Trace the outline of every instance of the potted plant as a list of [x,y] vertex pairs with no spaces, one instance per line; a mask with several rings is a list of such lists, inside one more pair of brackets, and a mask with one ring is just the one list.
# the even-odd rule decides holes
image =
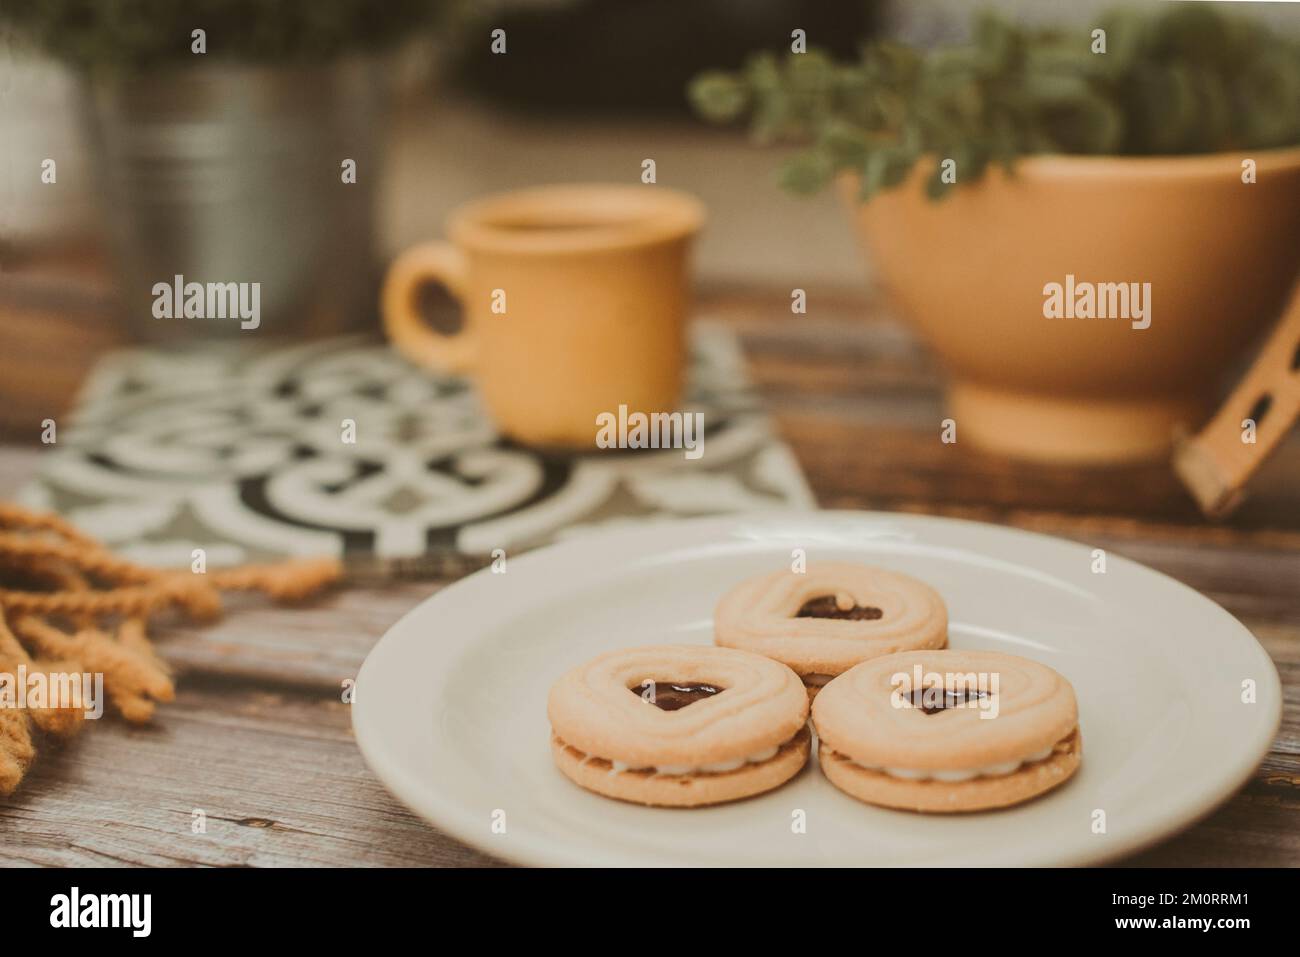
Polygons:
[[1279,309],[1296,273],[1300,233],[1300,40],[1199,4],[1175,6],[1153,15],[1121,10],[1076,28],[1026,29],[989,14],[978,17],[969,43],[924,51],[885,41],[869,43],[856,63],[838,63],[816,53],[755,57],[738,73],[706,73],[693,82],[690,99],[707,118],[723,122],[748,116],[761,140],[800,138],[809,145],[780,174],[787,189],[808,192],[835,183],[854,210],[859,231],[882,281],[949,371],[948,408],[962,438],[1008,454],[1059,461],[1123,460],[1164,453],[1176,429],[1196,427],[1216,400],[1217,379]]
[[445,4],[430,0],[284,0],[271,4],[245,0],[44,0],[40,3],[0,4],[0,16],[18,35],[72,66],[80,81],[83,127],[104,208],[104,222],[118,264],[127,329],[142,339],[238,333],[241,322],[158,322],[153,313],[155,286],[183,275],[186,282],[260,284],[260,330],[274,334],[338,328],[372,314],[376,275],[372,258],[372,217],[387,102],[387,53],[400,42],[429,28]]

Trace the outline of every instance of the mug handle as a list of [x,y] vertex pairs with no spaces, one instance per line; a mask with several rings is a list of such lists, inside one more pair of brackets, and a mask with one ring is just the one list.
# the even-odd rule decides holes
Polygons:
[[[1300,419],[1300,283],[1297,284],[1287,309],[1242,380],[1208,424],[1195,437],[1178,436],[1174,459],[1175,469],[1207,517],[1220,520],[1232,512],[1243,501],[1247,482]],[[1255,442],[1243,442],[1243,423],[1247,418],[1255,423]]]
[[415,246],[400,254],[387,271],[381,292],[381,311],[385,332],[396,348],[411,361],[436,371],[458,373],[469,371],[473,363],[475,343],[467,325],[455,334],[442,334],[430,328],[416,312],[414,294],[421,284],[432,281],[443,285],[463,307],[467,268],[463,254],[449,242],[437,241]]

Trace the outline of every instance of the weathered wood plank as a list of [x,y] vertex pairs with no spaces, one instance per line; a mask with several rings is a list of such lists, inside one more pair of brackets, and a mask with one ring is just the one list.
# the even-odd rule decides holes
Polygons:
[[[443,836],[402,808],[367,770],[352,737],[349,708],[336,697],[237,687],[228,682],[188,681],[176,702],[163,708],[154,727],[136,729],[108,717],[64,748],[44,748],[19,794],[0,803],[0,864],[56,865],[351,866],[482,865],[489,859]],[[206,816],[206,834],[192,833],[193,812],[199,808]]]
[[156,626],[152,631],[165,658],[183,673],[198,673],[246,681],[298,686],[333,693],[345,678],[355,677],[366,654],[392,624],[440,586],[433,583],[409,583],[386,588],[334,592],[308,604],[290,608],[272,606],[254,599],[229,601],[227,615],[216,624],[198,625],[181,622]]
[[1257,628],[1257,632],[1276,663],[1282,680],[1285,703],[1282,724],[1273,748],[1247,785],[1231,800],[1191,830],[1131,859],[1129,863],[1144,866],[1295,866],[1300,860],[1300,829],[1295,825],[1300,816],[1300,639],[1296,638],[1300,629],[1289,628],[1284,638],[1271,628]]
[[82,277],[68,274],[65,262],[56,266],[20,263],[0,271],[0,400],[0,440],[17,443],[39,443],[42,419],[66,412],[85,374],[102,353],[123,343],[118,324],[112,320],[113,297],[100,281],[84,282]]
[[[1300,623],[1300,547],[1300,533],[1156,521],[1095,514],[1062,513],[980,505],[963,506],[905,501],[892,503],[895,508],[1003,523],[1069,538],[1121,554],[1154,567],[1209,595],[1238,616],[1262,623]],[[383,589],[337,593],[301,608],[282,609],[254,600],[232,600],[226,618],[209,627],[167,622],[154,628],[167,658],[181,670],[277,684],[296,684],[332,693],[344,678],[354,676],[366,653],[393,622],[438,587],[435,583],[413,583]],[[39,451],[0,454],[0,483],[22,471],[11,463],[36,464]],[[858,491],[850,500],[836,503],[843,507],[878,507],[883,504]],[[823,469],[807,469],[815,487],[833,478]]]
[[1090,516],[1096,519],[1138,519],[1146,523],[1174,523],[1198,529],[1196,540],[1224,540],[1247,533],[1289,533],[1275,539],[1290,546],[1300,541],[1300,488],[1285,479],[1300,472],[1300,442],[1288,442],[1260,473],[1261,483],[1241,510],[1221,526],[1208,525],[1166,464],[1087,469],[1011,462],[978,453],[960,443],[946,445],[940,441],[940,417],[935,413],[924,430],[905,415],[910,403],[893,412],[877,410],[868,415],[839,415],[836,403],[794,410],[775,407],[777,426],[803,466],[822,507],[938,510],[959,507],[984,509],[993,515],[1015,512],[1056,512]]
[[1300,813],[1300,763],[1293,758],[1272,755],[1242,791],[1213,814],[1182,835],[1124,861],[1128,866],[1206,867],[1226,867],[1295,866],[1300,860],[1300,832],[1295,825]]
[[[1300,534],[1300,438],[1293,438],[1261,474],[1244,509],[1223,525],[1206,525],[1164,463],[1085,470],[1010,463],[938,442],[942,377],[935,363],[879,298],[843,290],[810,290],[810,315],[790,315],[788,291],[720,288],[703,296],[702,313],[728,321],[740,333],[755,381],[824,506],[915,511],[1002,523],[1071,538],[1146,563],[1198,589],[1238,616],[1260,638],[1280,670],[1286,699],[1282,726],[1269,758],[1239,795],[1190,831],[1128,861],[1134,865],[1294,865],[1300,861]],[[155,728],[137,730],[107,719],[67,748],[46,750],[22,792],[0,806],[0,864],[476,864],[488,860],[438,834],[401,808],[368,773],[353,743],[339,688],[385,629],[437,586],[412,584],[338,594],[293,611],[241,599],[214,627],[166,624],[156,630],[164,653],[182,672],[179,700],[161,710]],[[0,494],[10,491],[36,470],[40,449],[0,449]],[[208,834],[190,833],[191,811],[198,806],[208,814]]]
[[[167,707],[157,727],[140,730],[106,719],[69,747],[44,751],[21,795],[0,804],[0,864],[268,866],[358,865],[482,865],[491,860],[442,836],[399,806],[367,772],[351,738],[347,706],[337,700],[289,692],[231,688],[227,682],[191,682],[175,704]],[[1131,860],[1135,865],[1288,865],[1300,858],[1300,832],[1292,825],[1300,811],[1300,737],[1292,721],[1287,753],[1273,754],[1252,781],[1232,802],[1187,833]],[[194,834],[190,828],[195,808],[206,813],[207,834]]]

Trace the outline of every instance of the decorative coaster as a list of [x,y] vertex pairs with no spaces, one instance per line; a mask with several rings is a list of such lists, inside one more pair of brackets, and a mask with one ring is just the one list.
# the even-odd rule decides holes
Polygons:
[[[775,437],[746,380],[743,360],[732,332],[717,324],[694,324],[688,410],[704,412],[704,456],[688,461],[681,449],[558,454],[527,449],[498,437],[467,381],[416,370],[381,343],[365,338],[334,339],[302,345],[211,343],[180,349],[141,348],[110,353],[91,371],[71,420],[61,428],[40,474],[19,496],[24,505],[56,511],[133,561],[164,566],[189,565],[193,548],[205,548],[209,566],[309,555],[397,558],[451,550],[476,554],[527,548],[616,523],[765,508],[816,507],[792,452]],[[345,419],[354,423],[354,443],[344,441]]]

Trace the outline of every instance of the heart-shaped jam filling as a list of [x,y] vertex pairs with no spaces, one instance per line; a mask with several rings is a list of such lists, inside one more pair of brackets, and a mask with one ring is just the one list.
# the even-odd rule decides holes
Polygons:
[[879,607],[858,605],[851,599],[846,596],[824,595],[807,600],[797,611],[795,617],[800,618],[818,618],[859,621],[864,620],[876,620],[883,617],[883,612]]
[[929,716],[951,708],[966,706],[968,703],[987,698],[990,693],[984,690],[966,689],[953,690],[936,688],[926,688],[913,691],[910,696],[913,706]]
[[639,685],[631,686],[629,690],[664,711],[675,711],[701,700],[711,697],[726,689],[714,685],[701,683],[661,682],[647,680]]

